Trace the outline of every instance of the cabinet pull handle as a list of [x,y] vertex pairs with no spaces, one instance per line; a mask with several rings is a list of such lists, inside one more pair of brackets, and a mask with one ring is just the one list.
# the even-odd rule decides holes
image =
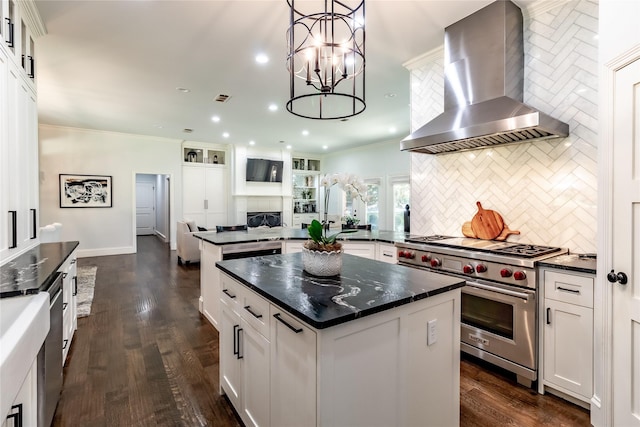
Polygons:
[[208,208],[208,201],[206,198],[204,201],[204,209],[207,210]]
[[65,310],[68,305],[68,303],[63,303],[63,308],[62,306],[63,312]]
[[547,325],[551,324],[551,308],[548,307],[546,310],[546,323]]
[[237,330],[239,327],[239,325],[234,325],[233,328],[233,354],[237,356],[239,353],[239,347],[237,337]]
[[65,350],[67,346],[69,341],[68,339],[64,339],[63,344],[63,345],[62,349]]
[[16,409],[19,411],[11,414],[6,417],[7,420],[13,418],[14,423],[13,423],[15,427],[23,427],[23,423],[22,404],[11,405],[11,411],[15,410]]
[[391,254],[387,253],[383,253],[383,256],[392,258],[394,256]]
[[248,305],[243,308],[256,318],[259,318],[257,319],[264,317],[260,314],[257,314],[249,308],[252,308]]
[[238,350],[237,359],[243,359],[243,355],[241,352],[241,347],[242,341],[240,335],[241,331],[243,334],[243,328],[239,328],[237,331],[238,337]]
[[77,261],[77,259],[75,258],[71,260],[70,264],[72,265],[76,263]]
[[31,239],[35,239],[37,236],[36,228],[37,226],[37,220],[36,209],[30,209],[30,210],[32,214],[32,230]]
[[11,225],[11,232],[12,240],[9,249],[13,249],[17,247],[17,211],[13,210],[9,210],[11,211],[8,211],[11,217],[10,223]]
[[562,291],[569,292],[578,295],[580,294],[580,290],[577,290],[566,288],[559,286],[555,288],[560,291]]
[[65,272],[62,274],[62,278],[65,279],[68,275],[69,274]]
[[227,290],[229,289],[223,289],[222,292],[224,293],[229,297],[233,299],[237,298],[235,297],[237,296],[232,294]]
[[11,20],[10,18],[6,17],[5,19],[7,23],[7,34],[8,38],[6,39],[5,40],[8,46],[9,47],[13,48],[14,46],[14,25]]
[[29,78],[34,79],[35,77],[35,67],[34,63],[35,61],[33,56],[28,56],[28,62],[27,73]]
[[279,313],[277,313],[272,316],[281,322],[291,330],[296,333],[300,333],[304,331],[303,330],[302,328],[296,328],[281,318],[281,314]]
[[78,285],[77,276],[75,276],[73,277],[74,287],[73,296],[76,296],[78,293]]

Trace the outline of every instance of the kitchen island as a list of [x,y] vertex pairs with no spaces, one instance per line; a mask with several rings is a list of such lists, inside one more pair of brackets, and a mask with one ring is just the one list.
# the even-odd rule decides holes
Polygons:
[[[195,237],[199,239],[201,258],[200,281],[201,291],[199,302],[199,310],[215,328],[219,330],[220,314],[220,301],[218,296],[220,292],[220,277],[214,263],[222,260],[237,257],[261,255],[267,252],[288,253],[300,252],[304,243],[308,238],[308,230],[277,227],[272,228],[259,228],[243,231],[221,232],[206,232],[194,233]],[[404,241],[405,233],[389,231],[371,231],[359,230],[356,232],[338,235],[338,239],[342,242],[345,253],[379,260],[391,263],[396,263],[396,250],[393,244],[398,241]],[[339,232],[332,229],[330,233]]]
[[246,425],[279,426],[364,426],[459,425],[460,289],[465,284],[461,279],[344,254],[342,275],[330,278],[318,278],[303,271],[301,254],[295,253],[221,261],[216,264],[221,271],[220,386]]

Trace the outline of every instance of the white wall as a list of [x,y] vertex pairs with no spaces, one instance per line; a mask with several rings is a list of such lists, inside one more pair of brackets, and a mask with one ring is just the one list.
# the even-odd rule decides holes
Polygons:
[[[63,223],[62,240],[79,240],[79,257],[135,253],[135,173],[171,175],[171,218],[182,218],[181,181],[181,141],[137,135],[41,125],[39,129],[40,191],[40,224],[58,222]],[[59,208],[59,198],[58,177],[61,173],[72,174],[112,175],[113,208]],[[171,247],[175,250],[175,221],[171,222]]]
[[[400,151],[400,140],[404,136],[381,143],[331,153],[323,156],[321,160],[321,169],[323,174],[330,173],[351,173],[364,180],[371,179],[380,179],[380,185],[379,195],[380,201],[380,215],[379,230],[392,230],[393,226],[390,211],[384,207],[392,203],[390,192],[390,184],[393,178],[404,175],[408,176],[410,172],[410,153]],[[333,194],[342,192],[332,189],[329,204],[329,214],[342,215],[341,199],[342,195]]]
[[[461,224],[472,219],[477,210],[475,202],[481,200],[484,208],[500,211],[510,229],[521,230],[521,236],[511,236],[509,240],[566,247],[575,252],[596,252],[597,206],[598,80],[598,3],[590,0],[562,2],[537,2],[543,9],[525,11],[524,34],[525,62],[524,102],[568,123],[570,127],[570,136],[560,140],[532,142],[435,156],[417,153],[411,155],[411,232],[419,234],[442,234],[461,235]],[[412,99],[411,103],[412,129],[416,129],[443,111],[443,53],[441,49],[410,64]]]

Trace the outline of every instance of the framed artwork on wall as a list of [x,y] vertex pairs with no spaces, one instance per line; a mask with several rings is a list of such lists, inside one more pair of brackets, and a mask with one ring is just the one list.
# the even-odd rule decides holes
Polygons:
[[81,175],[59,174],[59,183],[60,208],[108,208],[112,207],[112,176],[94,175]]

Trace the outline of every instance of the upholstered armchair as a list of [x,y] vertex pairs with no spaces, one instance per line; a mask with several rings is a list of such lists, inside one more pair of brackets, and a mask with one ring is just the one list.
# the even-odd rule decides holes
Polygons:
[[194,262],[200,262],[199,240],[194,235],[195,232],[199,232],[195,222],[178,221],[176,233],[177,239],[177,249],[178,263],[180,266],[183,262],[187,264]]

